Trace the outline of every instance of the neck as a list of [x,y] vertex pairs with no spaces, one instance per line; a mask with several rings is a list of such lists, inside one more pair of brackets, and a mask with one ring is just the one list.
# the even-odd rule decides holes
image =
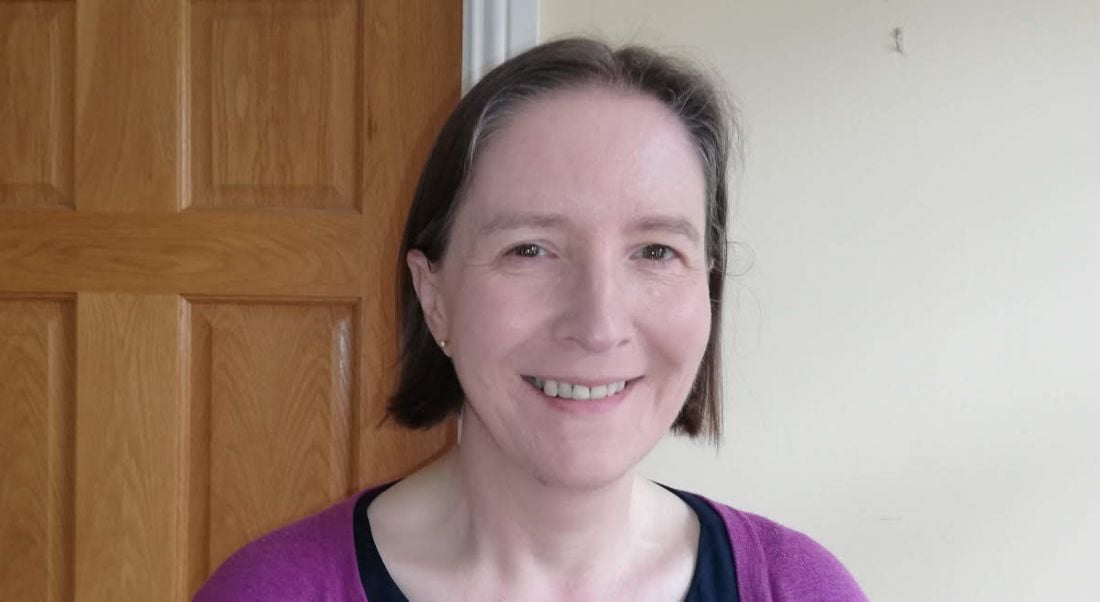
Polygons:
[[476,419],[466,421],[462,442],[444,463],[451,475],[467,527],[466,549],[480,563],[487,563],[502,579],[564,574],[583,579],[582,575],[614,575],[627,560],[638,512],[637,480],[631,471],[612,481],[591,487],[573,487],[541,479],[528,467],[519,465],[503,453]]

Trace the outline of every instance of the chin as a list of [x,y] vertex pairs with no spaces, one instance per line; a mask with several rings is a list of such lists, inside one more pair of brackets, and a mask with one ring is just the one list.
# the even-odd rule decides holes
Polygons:
[[593,490],[613,484],[632,472],[638,463],[636,459],[626,457],[622,454],[604,455],[594,462],[591,455],[563,455],[559,453],[551,462],[537,462],[534,468],[536,479],[545,486],[581,490]]

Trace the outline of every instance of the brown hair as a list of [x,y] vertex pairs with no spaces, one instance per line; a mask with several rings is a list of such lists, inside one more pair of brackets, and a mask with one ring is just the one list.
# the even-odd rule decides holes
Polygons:
[[727,100],[702,72],[675,58],[636,45],[615,50],[602,42],[583,38],[570,38],[537,46],[494,68],[468,92],[445,122],[422,172],[407,220],[399,261],[398,311],[401,328],[400,378],[387,410],[398,423],[413,428],[425,428],[437,424],[462,407],[463,393],[451,360],[439,349],[427,325],[404,260],[410,249],[420,250],[433,264],[441,259],[447,246],[451,224],[480,146],[526,102],[551,92],[600,85],[638,93],[657,98],[680,119],[698,149],[706,177],[706,251],[709,262],[708,281],[712,315],[710,335],[694,384],[671,429],[695,437],[703,435],[717,442],[721,429],[720,327],[727,244],[726,225],[728,206],[726,173],[737,128]]

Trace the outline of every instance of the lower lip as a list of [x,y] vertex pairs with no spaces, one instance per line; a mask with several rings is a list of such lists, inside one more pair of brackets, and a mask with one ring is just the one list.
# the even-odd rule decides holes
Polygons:
[[573,414],[599,414],[608,412],[619,406],[625,398],[626,394],[631,391],[634,383],[631,382],[621,391],[609,396],[596,400],[575,400],[549,396],[533,387],[530,383],[526,383],[529,388],[551,407],[561,412]]

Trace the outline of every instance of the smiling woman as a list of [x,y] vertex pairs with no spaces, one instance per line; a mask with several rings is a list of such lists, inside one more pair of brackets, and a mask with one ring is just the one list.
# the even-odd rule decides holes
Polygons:
[[[448,340],[447,349],[465,397],[463,445],[469,447],[490,443],[501,453],[486,453],[481,462],[495,462],[494,475],[515,471],[538,475],[543,483],[568,487],[598,486],[618,480],[654,446],[681,412],[707,346],[712,323],[704,242],[688,233],[705,231],[707,195],[700,162],[684,125],[658,100],[625,90],[590,86],[546,94],[526,102],[478,151],[442,255],[433,259],[417,248],[409,251],[409,265],[417,296],[435,340]],[[625,388],[608,397],[607,388],[621,382]],[[540,390],[530,385],[537,379],[545,382]],[[604,392],[596,402],[592,390]],[[709,400],[699,399],[700,412]]]
[[670,429],[690,436],[719,437],[719,333],[725,266],[726,177],[732,127],[722,96],[697,70],[642,47],[613,50],[595,40],[571,39],[540,46],[493,70],[468,94],[445,125],[423,172],[406,227],[400,292],[403,362],[390,413],[400,425],[425,428],[460,413],[464,424],[459,445],[443,458],[395,484],[380,486],[241,549],[198,594],[197,600],[698,600],[864,600],[845,568],[811,539],[756,516],[637,477],[636,465]]

